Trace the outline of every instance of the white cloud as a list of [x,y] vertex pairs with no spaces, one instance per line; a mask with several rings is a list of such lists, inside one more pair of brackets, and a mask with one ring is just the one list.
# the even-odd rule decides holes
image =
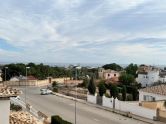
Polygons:
[[[129,44],[127,41],[142,38],[166,38],[165,35],[166,32],[164,24],[159,22],[157,26],[155,23],[151,22],[148,28],[146,24],[142,24],[140,29],[130,30],[130,22],[132,27],[132,28],[137,27],[137,20],[135,20],[129,16],[124,16],[123,20],[118,19],[120,26],[116,23],[108,23],[117,16],[119,19],[118,15],[125,13],[126,15],[135,14],[136,18],[138,13],[143,14],[150,12],[153,18],[155,11],[162,12],[166,12],[163,2],[152,2],[152,0],[106,0],[94,2],[86,0],[38,0],[34,2],[38,3],[37,6],[31,1],[22,1],[23,7],[16,5],[19,3],[13,1],[7,0],[7,2],[3,2],[0,6],[0,38],[4,39],[10,44],[16,47],[23,49],[22,54],[26,55],[20,58],[26,58],[27,61],[71,61],[70,56],[74,58],[75,56],[75,60],[85,60],[91,56],[95,57],[90,61],[98,61],[95,59],[101,58],[100,62],[101,61],[108,61],[112,59],[116,60],[120,60],[119,58],[126,56],[136,59],[136,57],[141,58],[140,53],[145,56],[149,56],[150,53],[154,53],[163,55],[164,54],[160,49],[156,48],[151,48],[148,46],[144,46],[144,42],[136,45]],[[19,56],[14,54],[18,53],[21,56],[20,52],[13,53],[2,52],[1,57],[6,54],[10,54],[10,56]],[[89,52],[90,54],[81,58],[80,54]],[[140,18],[145,22],[150,22],[147,18]],[[147,61],[151,61],[152,56],[147,57]],[[120,46],[115,45],[118,41],[120,45],[124,44]],[[47,6],[46,6],[42,3],[47,3]],[[75,55],[70,55],[74,53],[78,53]],[[123,22],[126,18],[127,22]],[[163,48],[166,45],[163,43]],[[87,5],[89,6],[87,9]],[[109,56],[113,56],[112,58]]]

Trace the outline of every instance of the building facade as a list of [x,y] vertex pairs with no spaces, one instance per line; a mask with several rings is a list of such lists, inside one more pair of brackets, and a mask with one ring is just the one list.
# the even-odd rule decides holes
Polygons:
[[154,86],[144,88],[140,90],[139,91],[139,100],[140,102],[145,101],[159,101],[166,100],[166,85],[164,84],[160,85]]
[[119,78],[120,74],[120,72],[108,69],[106,70],[102,68],[101,67],[98,71],[99,78],[103,79],[107,79],[105,80],[115,78]]
[[142,87],[151,86],[156,83],[156,84],[159,83],[166,83],[166,71],[160,69],[152,66],[147,67],[149,66],[141,67],[143,66],[139,67],[138,72],[137,70],[138,77],[136,79],[137,82],[143,85],[142,86]]

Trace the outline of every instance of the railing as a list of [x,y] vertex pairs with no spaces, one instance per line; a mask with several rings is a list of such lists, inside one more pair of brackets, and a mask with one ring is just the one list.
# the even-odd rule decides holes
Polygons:
[[[11,97],[11,99],[10,97],[11,103],[22,106],[22,108],[37,118],[38,120],[43,121],[43,120],[49,118],[41,112],[32,107],[30,104],[26,104],[19,98],[15,97]],[[41,114],[38,113],[42,113],[42,117]]]

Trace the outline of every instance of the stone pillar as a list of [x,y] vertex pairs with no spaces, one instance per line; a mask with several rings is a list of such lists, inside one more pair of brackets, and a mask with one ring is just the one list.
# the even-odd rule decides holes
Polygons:
[[0,124],[9,124],[10,109],[10,98],[5,98],[1,97],[0,100]]

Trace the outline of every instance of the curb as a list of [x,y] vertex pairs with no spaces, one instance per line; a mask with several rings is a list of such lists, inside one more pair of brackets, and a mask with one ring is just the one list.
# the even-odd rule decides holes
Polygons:
[[[103,109],[103,110],[111,112],[117,114],[130,118],[132,118],[136,120],[137,120],[150,124],[156,124],[156,122],[159,124],[165,124],[165,123],[157,121],[154,121],[149,119],[149,121],[145,118],[141,117],[138,116],[130,113],[131,114],[117,110],[115,110],[111,108],[106,107],[91,103],[88,102],[84,100],[80,99],[75,99],[74,97],[68,96],[58,93],[53,92],[54,95],[65,98],[75,101],[76,100],[78,102],[91,106],[101,109]],[[151,121],[152,121],[154,122],[149,122]],[[147,120],[144,120],[145,119]]]

